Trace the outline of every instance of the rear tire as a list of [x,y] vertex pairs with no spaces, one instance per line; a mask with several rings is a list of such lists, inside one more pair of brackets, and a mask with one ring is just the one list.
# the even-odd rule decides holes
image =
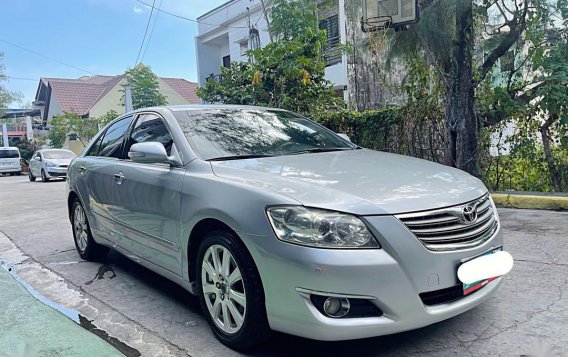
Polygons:
[[87,217],[80,201],[77,197],[72,205],[71,216],[71,220],[75,245],[78,252],[82,259],[90,261],[97,260],[105,257],[109,250],[108,247],[100,245],[94,241],[90,229]]
[[269,337],[271,331],[268,324],[266,313],[264,292],[260,276],[252,258],[243,243],[232,233],[225,231],[215,231],[207,234],[198,248],[196,269],[198,293],[201,305],[206,318],[213,332],[222,343],[235,350],[245,350],[259,344]]
[[33,175],[31,170],[29,170],[28,173],[28,177],[30,182],[34,182],[36,181],[36,177],[34,176]]
[[49,182],[49,178],[47,178],[47,177],[44,170],[42,168],[41,172],[42,182],[45,183]]

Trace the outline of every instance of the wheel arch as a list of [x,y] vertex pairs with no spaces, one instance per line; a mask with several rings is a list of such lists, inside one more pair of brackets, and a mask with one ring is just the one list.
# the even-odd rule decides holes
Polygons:
[[70,191],[68,195],[67,201],[68,215],[69,220],[71,221],[72,208],[73,202],[77,199],[79,199],[80,201],[79,195],[73,191]]
[[[203,218],[192,227],[187,246],[187,251],[188,277],[190,282],[196,282],[196,263],[198,247],[204,239],[206,234],[210,232],[220,230],[227,231],[234,235],[242,241],[242,240],[237,231],[224,222],[216,218]],[[243,241],[243,245],[246,247]]]

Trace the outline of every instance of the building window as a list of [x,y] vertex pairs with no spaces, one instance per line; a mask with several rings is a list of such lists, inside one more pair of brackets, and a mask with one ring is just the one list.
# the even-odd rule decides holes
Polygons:
[[249,41],[247,40],[243,40],[243,41],[239,43],[240,49],[240,53],[241,57],[245,57],[247,56],[247,52],[249,48]]
[[320,30],[325,30],[327,35],[327,40],[324,57],[327,67],[341,62],[342,58],[342,54],[339,45],[341,42],[339,26],[339,15],[334,15],[320,21],[319,26]]
[[228,68],[230,68],[231,63],[231,59],[230,55],[227,55],[222,58],[223,67]]
[[514,70],[515,66],[515,55],[513,51],[507,51],[500,59],[500,67],[502,72],[511,72]]

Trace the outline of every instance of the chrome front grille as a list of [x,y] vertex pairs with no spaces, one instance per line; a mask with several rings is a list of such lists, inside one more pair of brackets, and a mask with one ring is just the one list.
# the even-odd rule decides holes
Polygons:
[[498,221],[492,204],[488,194],[481,198],[462,205],[436,210],[414,213],[398,215],[396,217],[424,244],[427,249],[434,251],[440,251],[464,249],[474,247],[483,243],[489,239],[494,234],[498,227]]

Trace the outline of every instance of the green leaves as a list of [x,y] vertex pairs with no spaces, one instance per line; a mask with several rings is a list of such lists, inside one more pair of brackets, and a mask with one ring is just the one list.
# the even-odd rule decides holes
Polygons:
[[61,148],[65,142],[66,138],[68,134],[75,133],[78,135],[78,139],[85,145],[98,131],[96,120],[91,120],[81,117],[79,114],[66,112],[62,115],[54,116],[51,121],[51,127],[49,131],[49,138],[53,147],[57,148]]
[[207,102],[231,104],[253,105],[277,107],[291,110],[300,113],[317,113],[337,106],[340,101],[334,95],[331,83],[325,79],[325,65],[322,55],[327,38],[324,31],[319,30],[315,15],[316,1],[312,0],[292,1],[276,0],[271,11],[271,27],[276,41],[262,48],[248,51],[250,63],[231,63],[230,68],[221,68],[221,78],[208,80],[204,88],[198,89],[197,94]]
[[115,119],[118,118],[119,114],[115,111],[114,110],[110,110],[102,116],[94,120],[96,120],[100,129],[101,128],[102,128]]
[[[125,85],[129,85],[131,88],[133,109],[156,106],[162,106],[167,104],[166,97],[160,93],[159,88],[158,78],[152,71],[150,67],[141,63],[132,68],[128,69],[125,73]],[[122,97],[121,101],[124,105],[124,100]]]

